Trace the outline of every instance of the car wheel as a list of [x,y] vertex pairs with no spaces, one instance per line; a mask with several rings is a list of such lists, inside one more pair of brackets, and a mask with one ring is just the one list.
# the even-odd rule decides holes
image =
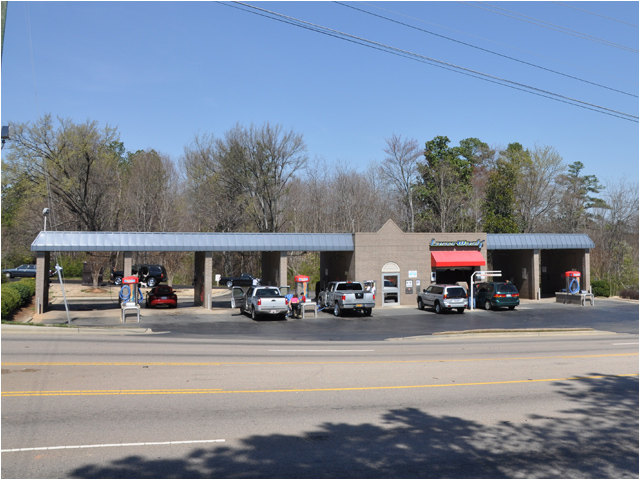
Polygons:
[[515,308],[515,306],[509,306],[509,308],[508,306],[509,310],[514,310]]
[[341,314],[341,310],[339,305],[336,301],[334,308],[334,316],[339,317]]
[[424,308],[424,304],[422,298],[419,298],[418,301],[418,308],[421,310],[425,309]]
[[148,287],[153,287],[155,286],[157,282],[155,278],[156,277],[148,277],[147,279],[147,283]]
[[442,308],[439,302],[436,302],[434,306],[435,313],[438,314],[442,313]]
[[233,286],[233,282],[231,281],[227,281],[226,285],[228,289],[229,288],[232,288]]
[[116,278],[115,276],[114,283],[116,285],[121,285],[122,283],[122,278],[121,276],[117,276]]
[[371,316],[372,312],[372,309],[370,308],[367,308],[363,309],[363,314],[366,316]]
[[491,304],[489,300],[486,300],[484,304],[485,311],[486,310],[491,310]]
[[286,313],[282,313],[284,314],[280,314],[279,317],[280,320],[286,320]]
[[459,308],[457,309],[458,313],[463,314],[464,314],[465,310],[465,308]]
[[252,307],[251,312],[251,318],[254,320],[258,319],[257,318],[257,314],[255,310],[255,307]]
[[244,309],[241,307],[239,307],[239,311],[242,316],[244,313]]

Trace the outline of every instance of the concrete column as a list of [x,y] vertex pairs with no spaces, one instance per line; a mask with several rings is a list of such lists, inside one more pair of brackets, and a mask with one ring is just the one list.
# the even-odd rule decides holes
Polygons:
[[287,252],[280,252],[279,266],[278,271],[278,286],[283,286],[287,285],[288,258]]
[[131,276],[132,272],[132,258],[133,252],[129,251],[124,251],[126,252],[123,252],[124,263],[123,274],[124,277]]
[[531,270],[530,287],[530,299],[540,300],[539,294],[541,281],[540,262],[540,250],[535,249],[537,250],[533,250]]
[[50,252],[37,252],[36,265],[36,286],[35,297],[36,301],[35,310],[36,315],[44,313],[48,310],[49,300],[49,274]]
[[261,261],[261,279],[263,285],[276,286],[280,287],[287,284],[287,251],[283,252],[262,252]]
[[590,291],[590,250],[586,248],[583,257],[582,265],[581,284],[581,290]]
[[205,252],[204,263],[204,294],[203,299],[205,308],[208,310],[212,310],[212,292],[213,274],[212,270],[213,264],[213,252],[209,251]]
[[197,306],[202,306],[203,304],[204,273],[205,259],[205,252],[195,252],[194,273],[194,304]]

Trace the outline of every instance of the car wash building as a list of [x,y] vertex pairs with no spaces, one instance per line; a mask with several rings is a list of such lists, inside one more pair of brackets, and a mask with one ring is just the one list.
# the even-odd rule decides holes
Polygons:
[[518,288],[523,299],[539,299],[544,296],[550,296],[566,287],[564,272],[574,270],[582,272],[580,290],[588,290],[590,283],[590,250],[596,246],[587,234],[497,234],[475,233],[405,233],[390,219],[377,233],[354,233],[354,249],[351,255],[345,251],[337,255],[331,252],[321,253],[321,277],[328,281],[342,279],[363,281],[372,279],[376,284],[376,305],[380,307],[395,305],[411,305],[415,303],[416,293],[432,283],[470,283],[472,274],[477,271],[501,271],[501,276],[490,278],[475,277],[476,280],[499,281],[508,280]]
[[432,283],[470,283],[473,272],[500,270],[502,275],[488,280],[502,281],[507,279],[517,287],[523,299],[539,299],[543,296],[550,296],[566,287],[564,272],[581,271],[580,289],[587,291],[590,285],[590,250],[596,246],[586,234],[497,234],[475,233],[405,233],[390,219],[378,232],[347,234],[279,233],[153,232],[39,232],[30,249],[37,253],[36,298],[36,313],[44,313],[48,308],[48,289],[51,252],[85,252],[100,251],[123,252],[125,275],[130,275],[134,253],[139,252],[188,251],[195,252],[194,277],[194,303],[211,310],[211,293],[213,286],[213,251],[261,252],[262,259],[261,278],[264,285],[286,285],[289,252],[318,252],[320,256],[320,279],[324,282],[337,280],[358,281],[373,281],[376,289],[376,306],[415,305],[417,292]]

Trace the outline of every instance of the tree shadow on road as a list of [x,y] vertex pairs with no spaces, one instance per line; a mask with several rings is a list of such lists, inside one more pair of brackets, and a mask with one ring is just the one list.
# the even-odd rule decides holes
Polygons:
[[605,377],[597,379],[573,380],[555,383],[556,393],[576,404],[569,410],[549,412],[549,416],[529,415],[519,424],[507,422],[486,424],[450,416],[435,416],[417,408],[397,408],[384,414],[379,425],[367,424],[324,423],[303,435],[256,435],[243,439],[240,448],[226,446],[194,449],[186,457],[178,459],[160,459],[141,456],[127,456],[108,464],[88,464],[67,473],[72,478],[638,478],[638,377]]

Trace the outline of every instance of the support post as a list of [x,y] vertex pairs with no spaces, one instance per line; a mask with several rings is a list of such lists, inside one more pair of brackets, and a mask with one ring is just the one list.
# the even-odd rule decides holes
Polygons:
[[47,252],[37,252],[36,265],[36,287],[35,296],[36,300],[35,311],[36,314],[43,314],[48,310],[49,300],[49,274],[50,252],[46,251]]

